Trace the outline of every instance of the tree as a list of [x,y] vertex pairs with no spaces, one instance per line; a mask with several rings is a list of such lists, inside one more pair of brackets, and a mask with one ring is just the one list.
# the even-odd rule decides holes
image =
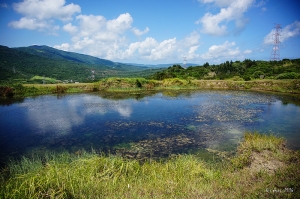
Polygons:
[[136,83],[135,81],[136,87],[141,88],[142,86],[141,82],[137,79],[136,78]]
[[207,62],[202,66],[206,68],[210,66],[208,62]]
[[263,75],[265,74],[261,71],[257,71],[253,73],[253,77],[256,78],[260,78],[261,75]]

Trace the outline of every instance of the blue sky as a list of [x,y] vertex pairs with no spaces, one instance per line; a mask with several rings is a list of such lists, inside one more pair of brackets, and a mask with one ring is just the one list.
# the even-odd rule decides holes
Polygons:
[[300,0],[166,0],[93,0],[89,1],[83,0],[24,0],[18,1],[0,0],[0,26],[1,30],[0,45],[11,47],[17,47],[35,45],[47,45],[58,49],[92,55],[97,57],[119,62],[151,64],[166,63],[182,63],[184,56],[191,63],[202,64],[206,62],[213,64],[221,63],[227,60],[242,60],[246,58],[256,60],[269,60],[273,46],[273,34],[275,24],[281,24],[280,41],[280,58],[300,58]]

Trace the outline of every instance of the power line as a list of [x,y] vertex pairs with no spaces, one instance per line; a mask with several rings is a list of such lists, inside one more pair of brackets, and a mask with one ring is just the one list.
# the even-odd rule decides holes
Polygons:
[[248,37],[248,39],[241,42],[238,42],[237,45],[238,46],[240,51],[243,52],[249,50],[251,51],[251,54],[258,53],[259,51],[259,53],[265,48],[263,42],[266,34],[262,34],[250,39]]
[[243,48],[241,49],[245,49],[245,50],[250,48],[254,46],[259,46],[264,42],[262,42],[264,37],[265,37],[266,34],[261,34],[263,35],[260,35],[256,37],[251,39],[247,39],[247,41],[242,41],[244,42],[239,43],[239,47]]

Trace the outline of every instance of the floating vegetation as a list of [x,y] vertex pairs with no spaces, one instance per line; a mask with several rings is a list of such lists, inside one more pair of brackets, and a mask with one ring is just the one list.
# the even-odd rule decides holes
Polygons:
[[116,146],[116,153],[124,157],[138,159],[157,158],[166,157],[172,154],[181,152],[186,151],[186,152],[193,147],[196,147],[205,146],[195,140],[195,139],[184,134],[180,134],[178,135],[161,138],[159,137],[154,139],[150,139],[142,140],[138,142],[130,144],[130,147],[124,147]]
[[241,92],[233,92],[223,91],[223,95],[215,94],[207,94],[205,101],[198,105],[192,105],[192,108],[196,110],[198,114],[196,117],[196,122],[213,122],[211,121],[225,122],[236,121],[240,122],[253,123],[258,114],[264,111],[266,105],[271,105],[275,101],[274,97],[265,96],[261,95],[256,95],[253,93],[254,96],[249,97],[249,93]]
[[95,135],[95,133],[93,132],[89,132],[91,133],[85,133],[84,136],[89,137],[91,137]]
[[132,121],[127,122],[123,121],[115,121],[117,122],[111,121],[109,121],[105,123],[105,125],[110,127],[114,129],[121,129],[125,127],[125,128],[132,127],[137,125],[137,123]]

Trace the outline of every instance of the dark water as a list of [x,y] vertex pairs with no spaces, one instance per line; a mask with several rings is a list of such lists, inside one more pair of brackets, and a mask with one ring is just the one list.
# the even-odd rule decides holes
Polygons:
[[187,91],[169,92],[143,93],[100,93],[57,96],[50,95],[24,99],[17,102],[4,102],[0,107],[0,144],[1,162],[6,161],[8,156],[27,155],[33,153],[42,153],[46,151],[56,151],[65,150],[78,154],[83,149],[101,151],[120,154],[127,157],[137,158],[167,156],[174,153],[193,152],[205,149],[223,151],[229,151],[234,149],[245,131],[258,131],[262,133],[272,133],[284,136],[287,140],[289,148],[300,149],[300,114],[299,99],[294,97],[262,93],[238,91]]

